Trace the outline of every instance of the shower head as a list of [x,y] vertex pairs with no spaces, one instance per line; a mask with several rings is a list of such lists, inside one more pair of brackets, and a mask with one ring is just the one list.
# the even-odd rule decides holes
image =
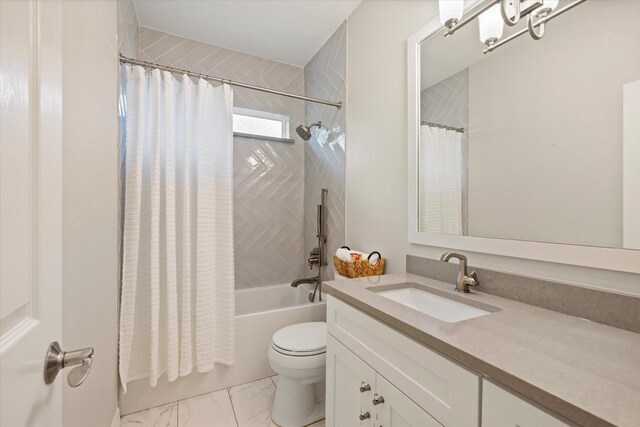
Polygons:
[[322,123],[319,121],[307,126],[305,125],[301,125],[297,126],[296,131],[297,133],[303,140],[308,141],[311,137],[311,128],[315,126],[321,127]]

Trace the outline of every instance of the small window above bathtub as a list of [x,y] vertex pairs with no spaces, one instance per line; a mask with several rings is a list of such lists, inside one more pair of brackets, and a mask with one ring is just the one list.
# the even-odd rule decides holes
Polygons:
[[235,107],[233,115],[233,128],[234,136],[262,139],[291,141],[289,138],[289,116],[262,111]]

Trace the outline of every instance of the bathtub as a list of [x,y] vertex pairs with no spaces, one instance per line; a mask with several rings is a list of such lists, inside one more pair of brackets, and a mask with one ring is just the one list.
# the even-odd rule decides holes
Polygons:
[[120,408],[122,416],[128,414],[183,399],[223,389],[270,376],[275,375],[267,360],[267,352],[273,333],[285,326],[297,323],[326,320],[326,302],[309,302],[308,295],[314,290],[308,285],[302,285],[294,289],[288,284],[283,284],[236,290],[236,327],[237,351],[235,364],[231,366],[216,365],[215,369],[207,373],[199,374],[195,373],[168,383],[166,376],[160,378],[156,387],[150,387],[146,378],[129,383],[126,395],[120,388]]
[[238,318],[249,315],[263,315],[263,313],[271,312],[279,310],[285,310],[300,309],[316,303],[310,303],[308,297],[314,288],[309,285],[301,285],[297,288],[293,288],[290,284],[275,285],[237,290],[235,294],[236,302],[236,315]]

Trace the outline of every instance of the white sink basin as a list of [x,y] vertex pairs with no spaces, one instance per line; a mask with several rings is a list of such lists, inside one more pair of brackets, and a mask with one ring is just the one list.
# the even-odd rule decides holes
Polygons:
[[441,291],[416,284],[408,283],[403,287],[394,286],[391,290],[387,287],[376,288],[370,289],[379,295],[445,322],[457,322],[483,316],[499,310],[498,308],[473,301],[472,305],[455,300],[462,297],[457,296],[442,296],[437,294],[447,294]]

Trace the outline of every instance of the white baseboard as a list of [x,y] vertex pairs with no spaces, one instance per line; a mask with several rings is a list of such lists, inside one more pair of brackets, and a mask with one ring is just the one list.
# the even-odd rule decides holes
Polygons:
[[120,427],[120,411],[119,406],[117,406],[115,411],[113,421],[112,419],[111,427]]

